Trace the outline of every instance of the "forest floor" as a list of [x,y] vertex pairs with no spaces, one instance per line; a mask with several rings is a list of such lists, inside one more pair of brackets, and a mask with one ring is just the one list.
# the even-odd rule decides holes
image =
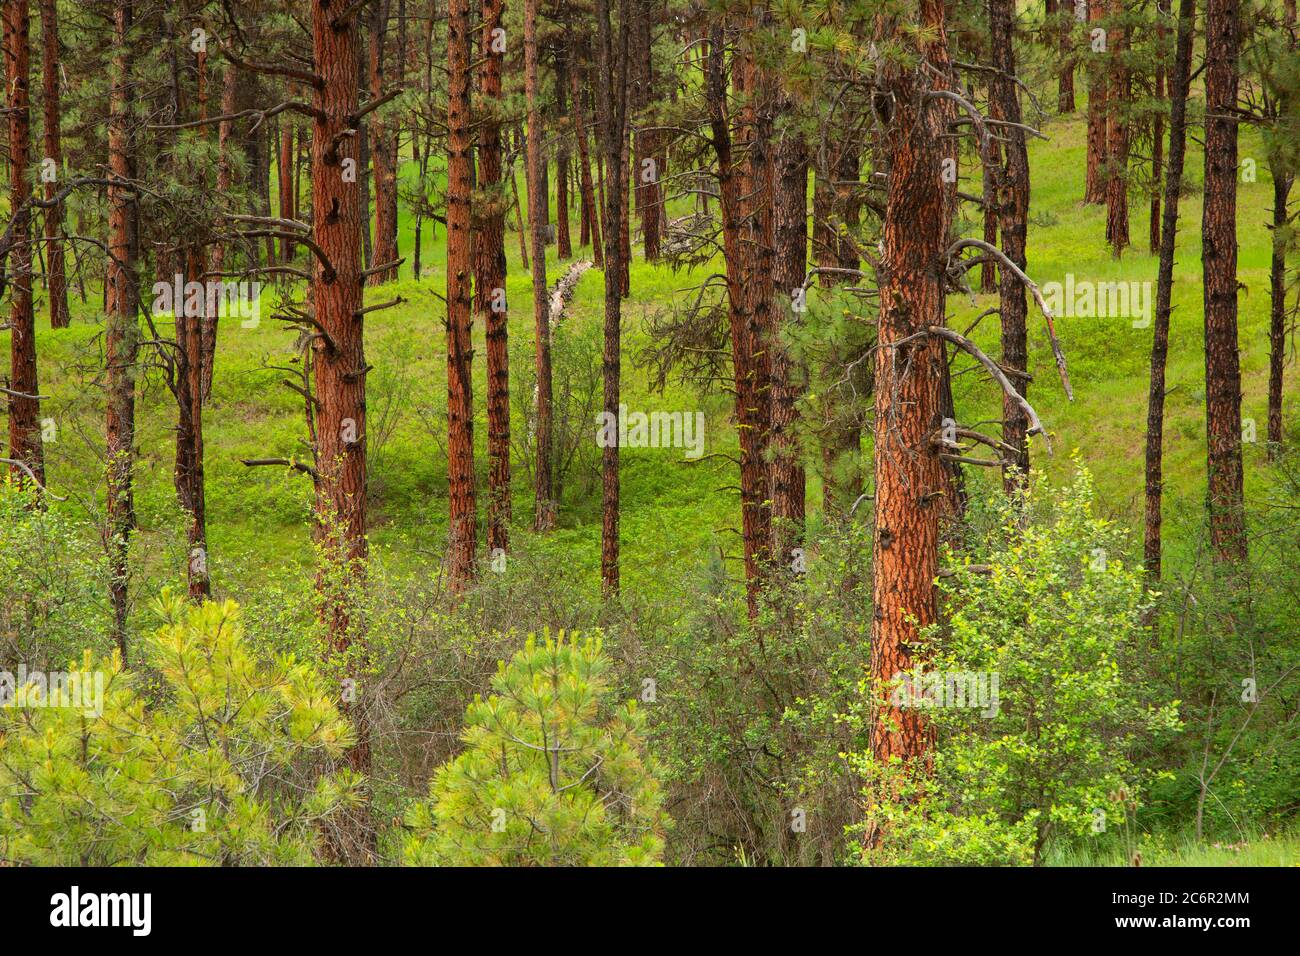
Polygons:
[[[246,469],[239,459],[305,453],[302,399],[281,384],[294,357],[293,334],[271,319],[268,289],[257,328],[227,322],[219,336],[213,404],[204,416],[210,567],[217,590],[239,593],[278,569],[306,569],[313,560],[306,523],[312,491],[303,477],[273,468]],[[372,541],[381,560],[413,565],[442,554],[446,523],[444,236],[424,228],[421,279],[411,279],[413,221],[403,212],[398,242],[406,259],[399,282],[366,291],[368,304],[403,297],[403,305],[367,316],[368,400]],[[648,319],[686,300],[686,291],[707,272],[680,273],[644,262],[636,246],[625,310],[623,399],[631,409],[706,412],[706,457],[692,463],[677,449],[624,449],[622,481],[623,576],[629,587],[653,589],[669,568],[688,574],[729,541],[739,510],[730,460],[707,455],[736,449],[729,394],[701,395],[673,383],[660,395],[635,359],[649,343]],[[1057,480],[1070,469],[1074,451],[1094,474],[1103,509],[1126,527],[1141,529],[1143,455],[1151,327],[1135,328],[1132,317],[1058,317],[1056,325],[1076,397],[1068,402],[1056,374],[1043,322],[1030,306],[1030,398],[1053,437],[1053,456],[1034,441],[1033,464]],[[1039,283],[1142,283],[1153,300],[1158,259],[1147,251],[1149,199],[1135,192],[1130,201],[1133,245],[1115,260],[1104,241],[1105,207],[1082,205],[1086,128],[1081,115],[1052,120],[1045,130],[1051,142],[1031,141],[1032,190],[1028,273]],[[1182,202],[1169,359],[1165,459],[1170,558],[1196,545],[1204,490],[1204,403],[1200,265],[1201,151],[1189,149],[1187,197]],[[97,292],[82,304],[73,288],[73,327],[53,332],[41,316],[38,336],[44,413],[58,422],[58,438],[46,451],[53,490],[87,501],[102,482],[102,389],[90,386],[102,364],[102,319]],[[1265,455],[1271,187],[1257,135],[1245,128],[1240,155],[1257,160],[1260,181],[1242,183],[1239,191],[1240,335],[1244,390],[1243,417],[1257,422],[1258,442],[1245,445],[1247,496],[1254,500],[1268,491]],[[532,495],[526,455],[516,455],[513,541],[539,547],[598,582],[600,522],[596,443],[582,440],[566,478],[558,532],[543,544],[531,535]],[[171,534],[177,525],[172,482],[175,410],[159,374],[146,375],[140,409],[137,500],[143,535]],[[596,409],[581,403],[589,391],[598,397],[602,272],[592,268],[582,279],[554,346],[570,354],[571,379],[556,378],[557,400],[593,439]],[[512,384],[531,386],[532,320],[530,275],[520,264],[517,232],[507,232]],[[986,375],[959,374],[954,381],[959,419],[972,422],[997,418],[1000,399]],[[485,347],[481,322],[475,330],[476,466],[486,482]],[[949,297],[950,323],[963,330],[996,296]],[[997,355],[996,318],[989,318],[972,335],[991,354]],[[1288,367],[1286,422],[1295,421],[1296,372]],[[568,267],[547,250],[549,285]],[[809,503],[821,501],[816,476],[810,469]],[[514,430],[520,432],[521,408],[516,394]],[[964,233],[978,236],[979,223],[970,221]]]

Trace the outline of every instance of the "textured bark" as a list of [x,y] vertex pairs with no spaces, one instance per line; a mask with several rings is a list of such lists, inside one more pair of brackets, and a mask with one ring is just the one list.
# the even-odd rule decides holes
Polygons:
[[[1150,199],[1149,232],[1149,247],[1151,254],[1158,255],[1160,247],[1161,201],[1161,190],[1164,172],[1164,114],[1158,111],[1153,121],[1152,142],[1152,183]],[[1166,68],[1162,53],[1156,65],[1154,75],[1154,96],[1158,102],[1164,102],[1166,95]],[[1168,15],[1161,3],[1156,4],[1156,40],[1162,46],[1168,33],[1164,18]],[[1165,0],[1167,5],[1173,0]]]
[[[5,0],[3,9],[9,143],[10,209],[15,211],[9,263],[12,304],[9,318],[11,357],[8,402],[8,449],[5,456],[26,464],[36,476],[37,482],[44,484],[44,466],[40,414],[34,315],[31,228],[29,164],[30,142],[30,77],[29,12],[27,0]],[[25,469],[10,464],[10,477],[20,486],[31,485]]]
[[552,421],[553,407],[551,356],[542,201],[541,119],[538,102],[538,51],[536,31],[537,0],[525,0],[525,84],[527,107],[527,188],[532,257],[533,299],[535,325],[536,411],[535,531],[549,531],[555,527],[557,507],[554,494],[553,477]]
[[[201,350],[202,372],[201,396],[204,403],[210,402],[215,362],[216,345],[219,314],[205,315],[202,325],[202,337]],[[218,125],[218,138],[219,156],[216,181],[217,195],[228,196],[233,186],[233,170],[229,156],[233,131],[233,120],[221,120]],[[220,116],[230,116],[237,110],[238,73],[233,65],[227,64],[223,72]],[[209,270],[219,278],[226,266],[226,248],[223,242],[218,241],[213,245]],[[287,218],[296,218],[296,210],[291,207],[291,215]]]
[[[636,187],[636,206],[640,219],[645,261],[657,262],[660,254],[660,222],[662,199],[661,183],[664,172],[659,166],[659,136],[657,131],[639,127],[635,133],[634,168]],[[641,114],[652,101],[654,83],[652,50],[653,42],[652,23],[653,7],[648,4],[640,6],[634,20],[633,55],[635,59],[634,109]],[[653,161],[653,175],[647,175],[647,160]]]
[[[279,145],[277,161],[279,216],[283,219],[294,220],[294,204],[292,172],[294,152],[294,126],[286,114],[279,117]],[[292,262],[294,251],[292,241],[287,236],[280,239],[279,256],[281,262]]]
[[[52,159],[56,170],[62,171],[61,122],[60,92],[58,78],[59,32],[56,0],[39,0],[42,35],[43,159]],[[70,318],[68,306],[63,225],[64,209],[61,203],[44,210],[44,233],[46,240],[46,284],[52,328],[63,328],[69,326]],[[44,191],[47,201],[58,190],[57,182],[46,182]]]
[[1186,110],[1194,34],[1195,0],[1180,0],[1178,19],[1175,61],[1171,80],[1169,154],[1164,186],[1165,193],[1151,359],[1145,455],[1144,567],[1154,581],[1160,579],[1162,555],[1162,453],[1166,366],[1168,349],[1175,246],[1186,144]]
[[1238,85],[1237,65],[1241,36],[1239,0],[1208,0],[1206,18],[1206,127],[1202,251],[1204,299],[1208,495],[1211,541],[1217,561],[1243,560],[1247,552],[1243,505],[1243,470],[1241,432],[1241,383],[1237,329],[1237,270],[1236,203],[1238,152],[1238,129],[1235,114]]
[[1058,38],[1059,77],[1058,82],[1058,112],[1065,114],[1073,113],[1076,109],[1074,80],[1076,66],[1073,45],[1074,0],[1060,0],[1055,12],[1059,21]]
[[[375,226],[372,265],[378,266],[396,262],[398,257],[397,144],[396,130],[375,111],[367,116],[367,136],[373,168],[375,203]],[[391,0],[371,0],[368,76],[371,99],[377,99],[385,93],[385,46]],[[398,268],[396,264],[369,275],[367,282],[372,286],[397,280]]]
[[578,145],[584,230],[582,244],[590,240],[595,264],[603,269],[604,258],[600,224],[600,215],[597,210],[588,152],[586,122],[583,107],[584,92],[579,88],[579,73],[576,55],[570,73],[570,80],[573,103],[575,130]]
[[[1026,267],[1027,226],[1030,194],[1029,166],[1025,131],[1017,126],[1006,127],[1003,149],[1004,162],[999,174],[998,214],[1004,255],[1023,272]],[[998,72],[992,80],[991,99],[997,102],[997,117],[1018,125],[1022,118],[1016,82],[1016,61],[1014,47],[1014,0],[989,0],[989,11],[993,66]],[[1002,367],[1011,376],[1021,395],[1027,398],[1029,380],[1027,373],[1027,298],[1025,286],[1010,270],[1001,269],[999,289]],[[1003,394],[1003,443],[1016,451],[1003,453],[1010,463],[1003,468],[1004,487],[1009,493],[1015,490],[1021,478],[1028,475],[1029,459],[1027,432],[1029,425],[1028,417],[1021,403]]]
[[[627,133],[629,21],[630,0],[619,0],[619,28],[616,35],[611,24],[611,12],[608,0],[596,0],[597,46],[597,66],[602,94],[596,101],[598,142],[609,169],[625,168]],[[625,264],[621,241],[626,211],[626,197],[612,188],[606,192],[605,257],[603,371],[603,411],[617,418],[619,410],[621,375],[620,351],[621,295],[618,279]],[[602,448],[602,530],[601,569],[603,593],[608,597],[618,593],[620,582],[620,556],[619,525],[620,511],[619,446],[615,440]]]
[[[986,204],[983,213],[983,240],[990,245],[997,245],[998,223],[1001,210],[1000,204]],[[998,267],[990,257],[981,265],[980,288],[981,293],[991,293],[997,290]],[[1000,97],[994,89],[996,78],[990,80],[988,111],[990,119],[1001,120],[1006,118],[1002,114]],[[1001,162],[1002,147],[997,140],[993,140],[988,149],[991,159]],[[990,26],[994,61],[998,56],[998,45],[1000,41],[996,27],[991,21]]]
[[1129,217],[1127,196],[1128,180],[1129,128],[1127,114],[1131,98],[1131,77],[1123,59],[1128,47],[1127,30],[1122,24],[1124,9],[1123,0],[1111,0],[1112,25],[1110,32],[1110,55],[1112,67],[1108,90],[1107,117],[1108,170],[1106,180],[1107,222],[1106,236],[1112,247],[1116,259],[1130,243]]
[[1269,457],[1274,458],[1280,453],[1283,440],[1283,373],[1285,357],[1287,247],[1285,238],[1288,219],[1289,196],[1294,176],[1279,163],[1275,163],[1272,170],[1274,186],[1271,260],[1270,265],[1270,352],[1268,395],[1268,427]]
[[[793,550],[802,544],[806,504],[805,498],[806,478],[798,436],[798,401],[804,396],[803,376],[778,333],[771,342],[771,437],[772,459],[770,468],[774,559],[782,568],[792,568]],[[772,271],[779,301],[782,305],[782,324],[792,327],[800,324],[800,313],[793,310],[794,296],[802,293],[807,271],[807,188],[809,164],[807,147],[799,132],[788,129],[776,147],[773,200],[774,208],[773,238],[774,256]]]
[[[746,212],[753,208],[744,195],[748,178],[733,153],[724,66],[724,43],[722,26],[716,25],[710,30],[706,68],[706,93],[710,118],[712,144],[718,163],[719,198],[727,281],[728,315],[731,338],[736,417],[740,447],[740,487],[747,600],[751,616],[757,613],[762,564],[772,541],[764,501],[768,492],[767,469],[761,453],[761,443],[768,424],[761,416],[754,348],[757,337],[754,310],[757,300],[751,284],[755,278],[755,237],[749,233],[755,223],[746,221]],[[746,67],[732,65],[743,83]]]
[[[312,0],[313,62],[322,81],[312,89],[313,116],[311,145],[312,239],[328,261],[313,260],[309,292],[311,309],[324,334],[312,342],[312,365],[316,402],[316,512],[320,548],[326,564],[318,574],[319,609],[332,651],[351,665],[364,666],[364,624],[352,603],[354,594],[364,586],[368,546],[366,536],[366,367],[363,335],[361,257],[361,163],[353,119],[358,105],[359,49],[355,16],[346,17],[336,24],[339,4],[330,0]],[[370,742],[364,707],[348,707],[358,733],[358,742],[348,753],[351,768],[367,774],[370,766]],[[367,830],[358,836],[362,844],[339,849],[345,854],[364,853],[374,836]],[[363,653],[349,652],[355,643]]]
[[[932,325],[943,325],[945,254],[953,213],[951,195],[937,173],[948,148],[941,135],[952,116],[944,101],[925,99],[921,93],[933,83],[946,85],[949,66],[942,0],[921,0],[921,20],[930,30],[919,39],[898,37],[905,45],[914,46],[931,70],[891,68],[885,76],[886,89],[892,94],[893,112],[882,143],[889,170],[883,230],[879,345],[876,355],[875,470],[875,524],[873,546],[873,607],[871,670],[875,686],[881,688],[914,666],[913,650],[921,631],[935,621],[940,507],[948,481],[932,439],[942,420],[945,358],[941,340],[931,335],[896,344]],[[897,707],[886,697],[872,729],[872,752],[879,761],[914,761],[927,751],[931,735],[918,710]]]
[[111,65],[110,110],[108,129],[108,159],[110,184],[107,188],[108,210],[108,260],[106,268],[106,319],[105,342],[107,382],[106,432],[108,540],[111,602],[113,609],[113,635],[125,662],[128,658],[127,628],[129,559],[129,536],[135,525],[132,494],[136,365],[140,338],[138,320],[138,286],[135,272],[138,242],[136,197],[131,184],[134,172],[134,145],[130,119],[133,98],[132,55],[128,40],[133,21],[132,0],[118,0],[113,9],[114,50]]
[[449,581],[452,592],[461,593],[475,577],[476,509],[473,457],[472,348],[471,278],[472,274],[471,217],[471,172],[472,122],[470,114],[470,64],[473,40],[470,24],[469,0],[453,0],[449,8],[448,45],[448,116],[447,256],[448,374]]
[[[188,424],[185,480],[187,484],[185,506],[189,516],[187,570],[188,593],[192,600],[199,601],[211,597],[206,540],[206,498],[205,491],[202,384],[203,380],[202,331],[206,317],[206,307],[195,315],[177,315],[177,329],[184,327],[185,332],[179,343],[184,353],[184,377],[177,382],[178,399],[187,410]],[[187,259],[187,281],[202,282],[207,267],[201,247],[190,247]]]
[[[564,260],[572,257],[572,251],[569,216],[569,167],[570,163],[569,140],[568,135],[559,135],[556,148],[556,231],[557,259]],[[567,105],[567,71],[564,59],[557,56],[555,84],[556,105],[559,117],[565,117],[568,112]]]
[[[1091,54],[1087,69],[1088,93],[1087,161],[1084,203],[1099,204],[1106,202],[1106,159],[1108,154],[1107,135],[1107,78],[1105,69],[1098,54]],[[1088,0],[1089,31],[1099,27],[1105,14],[1105,0]]]
[[504,248],[506,199],[503,187],[500,121],[504,53],[493,50],[494,31],[502,26],[504,0],[485,0],[482,12],[480,90],[486,109],[479,126],[478,155],[480,189],[489,199],[478,218],[476,233],[476,305],[485,327],[487,357],[488,465],[488,518],[487,541],[489,553],[508,550],[511,507],[510,411],[509,400],[508,319],[504,293],[507,262]]

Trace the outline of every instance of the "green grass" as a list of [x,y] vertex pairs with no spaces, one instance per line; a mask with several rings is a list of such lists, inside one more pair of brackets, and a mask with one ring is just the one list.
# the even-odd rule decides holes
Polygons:
[[[1137,850],[1139,865],[1145,867],[1255,867],[1300,866],[1300,834],[1289,832],[1274,835],[1258,834],[1232,841],[1199,843],[1190,834],[1177,839],[1157,838],[1144,841]],[[1128,866],[1134,863],[1131,850],[1111,842],[1101,846],[1082,844],[1050,848],[1044,862],[1050,866]]]

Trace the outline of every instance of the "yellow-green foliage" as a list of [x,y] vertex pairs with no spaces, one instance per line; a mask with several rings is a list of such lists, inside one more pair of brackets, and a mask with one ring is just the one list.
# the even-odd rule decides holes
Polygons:
[[321,676],[311,667],[285,656],[268,664],[256,661],[246,644],[238,606],[231,602],[193,606],[165,592],[153,607],[164,622],[141,650],[162,678],[161,688],[148,688],[139,672],[125,670],[119,653],[95,664],[87,651],[81,670],[102,672],[103,697],[94,707],[34,706],[18,697],[0,711],[0,859],[40,865],[206,865],[304,864],[312,862],[320,822],[358,797],[360,782],[350,774],[315,773],[354,741],[353,731],[326,693]]
[[660,861],[665,825],[660,784],[642,751],[640,736],[645,718],[630,701],[603,720],[599,713],[609,661],[601,652],[600,640],[583,640],[561,633],[553,641],[547,633],[540,645],[532,634],[510,664],[501,663],[487,701],[477,695],[466,711],[465,751],[439,769],[431,782],[430,801],[412,806],[407,823],[416,832],[406,848],[405,861],[412,865],[657,865]]

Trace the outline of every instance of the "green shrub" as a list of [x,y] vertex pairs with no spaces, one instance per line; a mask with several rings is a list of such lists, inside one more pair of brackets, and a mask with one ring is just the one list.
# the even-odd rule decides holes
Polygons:
[[666,822],[659,783],[639,740],[645,718],[631,701],[603,721],[598,714],[609,663],[598,640],[579,641],[560,632],[554,641],[547,635],[540,645],[532,634],[508,666],[503,661],[492,683],[495,692],[484,701],[478,694],[466,711],[465,751],[438,769],[430,785],[430,800],[411,807],[406,822],[415,832],[406,849],[405,860],[410,865],[650,865],[659,864]]
[[319,773],[322,760],[338,757],[353,740],[353,730],[332,703],[316,670],[285,656],[266,666],[255,661],[245,644],[238,606],[231,602],[194,607],[165,591],[153,607],[165,623],[149,638],[144,652],[163,680],[154,695],[140,674],[125,671],[117,653],[95,665],[88,651],[79,670],[98,673],[103,692],[92,706],[47,706],[68,703],[35,694],[17,695],[0,712],[0,858],[36,865],[299,865],[312,862],[320,825],[342,807],[359,800],[360,781],[352,775]]
[[[1053,490],[1040,483],[1020,497],[1001,502],[1001,530],[989,537],[985,552],[947,556],[948,574],[940,583],[946,606],[943,625],[929,629],[923,654],[926,674],[981,674],[996,693],[986,706],[952,706],[954,699],[922,701],[937,737],[931,779],[910,779],[896,767],[881,767],[868,754],[858,761],[870,784],[867,827],[881,836],[876,848],[865,853],[869,862],[1038,863],[1049,838],[1087,836],[1127,825],[1153,775],[1139,764],[1141,752],[1181,728],[1176,703],[1152,705],[1159,698],[1144,676],[1141,660],[1150,639],[1142,619],[1149,602],[1141,570],[1124,565],[1121,530],[1093,514],[1091,477],[1081,468],[1072,486]],[[914,686],[935,686],[918,673],[909,676]],[[901,682],[878,693],[898,693]]]

